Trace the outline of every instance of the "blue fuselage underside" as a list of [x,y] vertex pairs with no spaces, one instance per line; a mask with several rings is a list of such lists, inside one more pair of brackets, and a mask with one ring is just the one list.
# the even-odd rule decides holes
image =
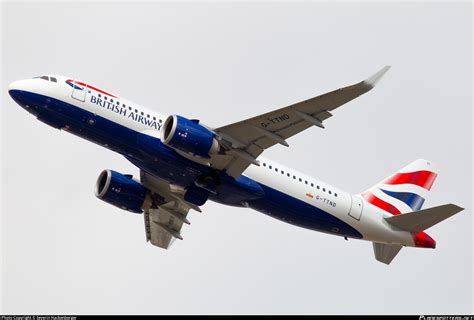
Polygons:
[[[141,169],[153,175],[185,188],[193,184],[197,177],[210,173],[213,169],[199,164],[183,157],[171,148],[165,145],[158,139],[141,133],[73,105],[53,98],[34,93],[16,90],[10,93],[16,102],[39,119],[51,126],[62,129],[121,154]],[[351,226],[330,214],[318,208],[270,187],[254,181],[262,188],[265,194],[256,196],[252,189],[247,188],[249,178],[242,176],[238,179],[234,179],[223,172],[218,172],[220,183],[217,195],[210,194],[209,199],[223,204],[237,206],[246,206],[283,221],[312,230],[353,238],[362,238],[361,234]]]

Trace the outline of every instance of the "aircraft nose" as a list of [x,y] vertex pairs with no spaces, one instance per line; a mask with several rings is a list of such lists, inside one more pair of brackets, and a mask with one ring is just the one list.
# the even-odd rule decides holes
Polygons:
[[16,102],[21,105],[21,91],[19,84],[22,81],[15,81],[9,85],[9,93],[12,99]]
[[10,84],[9,87],[9,93],[13,100],[18,104],[23,107],[28,104],[27,99],[28,89],[27,80],[18,80],[20,81],[15,81]]
[[27,80],[20,80],[16,81],[15,81],[11,83],[10,82],[9,89],[9,93],[10,91],[19,90],[24,90],[26,88],[26,84]]

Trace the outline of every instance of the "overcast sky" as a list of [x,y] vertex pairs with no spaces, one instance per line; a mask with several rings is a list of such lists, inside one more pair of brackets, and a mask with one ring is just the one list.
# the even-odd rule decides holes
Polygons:
[[[54,4],[2,3],[2,102],[1,106],[2,162],[1,262],[2,313],[227,313],[369,314],[374,313],[473,313],[472,210],[472,4],[382,3],[241,4],[229,3],[187,4],[139,3],[99,3]],[[372,243],[341,238],[291,226],[254,211],[206,203],[202,214],[190,212],[191,225],[183,228],[184,241],[176,241],[168,252],[146,243],[142,216],[127,213],[98,200],[92,191],[99,172],[106,168],[137,175],[138,170],[119,155],[71,135],[48,127],[17,106],[7,94],[8,82],[44,74],[63,74],[102,87],[160,112],[201,119],[208,126],[221,126],[363,80],[387,64],[393,66],[374,90],[337,110],[324,129],[312,128],[290,139],[290,149],[278,145],[265,152],[265,156],[356,194],[419,157],[438,163],[441,172],[424,207],[454,202],[467,210],[428,230],[437,243],[436,250],[404,248],[389,267],[374,260]]]

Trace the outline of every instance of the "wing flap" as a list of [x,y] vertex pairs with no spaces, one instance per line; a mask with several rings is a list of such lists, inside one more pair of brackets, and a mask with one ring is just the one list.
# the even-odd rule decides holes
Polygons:
[[164,249],[168,249],[169,245],[170,245],[173,238],[171,234],[165,232],[157,225],[153,222],[159,220],[158,216],[158,212],[152,209],[145,211],[144,218],[145,216],[145,227],[147,235],[147,240],[153,245]]

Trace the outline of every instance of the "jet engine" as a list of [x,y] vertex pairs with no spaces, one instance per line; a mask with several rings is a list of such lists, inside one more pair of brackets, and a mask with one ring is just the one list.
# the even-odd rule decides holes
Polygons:
[[217,153],[220,147],[215,135],[212,131],[200,124],[198,120],[190,120],[177,115],[173,115],[168,117],[164,123],[161,133],[162,142],[166,145],[183,152],[205,158],[209,158],[213,154]]
[[142,213],[145,207],[150,205],[147,203],[150,202],[150,192],[140,183],[134,180],[131,175],[124,175],[118,172],[111,170],[102,171],[97,180],[95,190],[95,195],[100,199],[119,208],[135,213]]

